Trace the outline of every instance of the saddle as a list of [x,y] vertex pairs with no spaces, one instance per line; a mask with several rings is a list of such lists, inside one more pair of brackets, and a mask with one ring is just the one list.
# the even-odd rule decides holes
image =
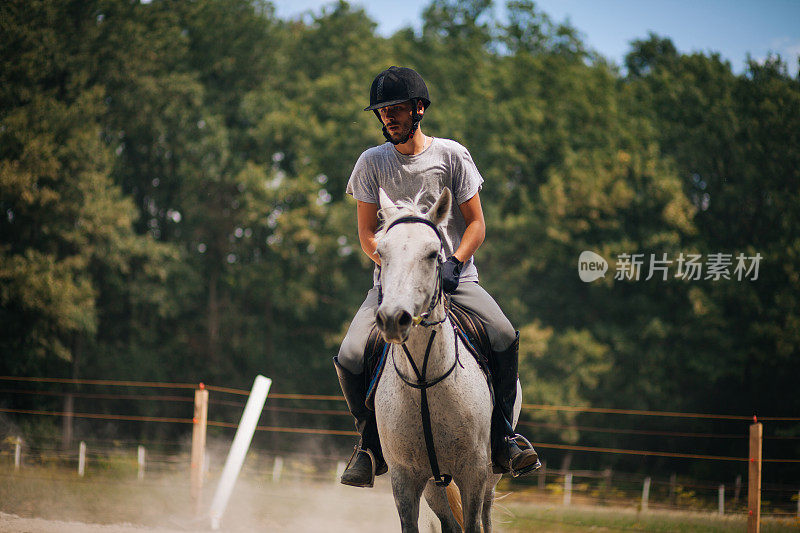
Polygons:
[[[448,297],[445,307],[457,334],[485,374],[490,391],[494,399],[491,376],[490,363],[491,344],[484,324],[473,312]],[[374,411],[374,395],[385,365],[389,347],[378,330],[377,326],[373,325],[366,344],[364,354],[364,372],[367,388],[366,405],[369,409]]]

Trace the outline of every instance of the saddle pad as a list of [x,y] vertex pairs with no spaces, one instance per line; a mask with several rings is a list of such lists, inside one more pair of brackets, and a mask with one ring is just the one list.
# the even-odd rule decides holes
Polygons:
[[[450,299],[449,304],[448,315],[455,327],[457,333],[486,375],[489,387],[493,395],[489,362],[491,347],[485,327],[482,321],[469,310]],[[364,354],[364,375],[366,390],[366,405],[370,410],[374,410],[374,394],[385,364],[389,347],[378,330],[377,326],[373,325],[366,344]]]
[[449,315],[462,334],[462,338],[466,335],[466,342],[467,346],[476,358],[481,367],[487,372],[489,367],[489,358],[491,354],[491,346],[487,332],[484,323],[473,313],[465,307],[459,304],[455,300],[449,299]]
[[374,395],[376,387],[382,373],[388,351],[389,346],[383,338],[376,325],[373,325],[366,344],[364,354],[364,377],[366,381],[366,405],[369,409],[374,411]]

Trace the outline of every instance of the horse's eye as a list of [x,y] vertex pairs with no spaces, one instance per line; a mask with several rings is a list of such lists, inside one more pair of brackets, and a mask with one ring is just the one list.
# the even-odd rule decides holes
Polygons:
[[438,256],[438,252],[432,252],[428,255],[427,259],[430,260],[435,260]]

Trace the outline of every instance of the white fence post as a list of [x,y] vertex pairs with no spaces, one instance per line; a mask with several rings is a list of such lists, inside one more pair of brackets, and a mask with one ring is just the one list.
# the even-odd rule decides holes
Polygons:
[[217,531],[244,461],[264,406],[272,381],[261,375],[257,375],[244,408],[241,420],[238,426],[221,474],[220,479],[211,504],[210,515],[211,529]]
[[565,506],[569,506],[571,502],[572,482],[573,474],[568,472],[565,476],[564,485],[564,500],[563,502]]
[[538,482],[538,486],[539,490],[544,490],[546,485],[547,460],[542,462],[542,466],[539,470]]
[[741,475],[737,475],[735,480],[734,503],[734,507],[738,506],[739,502],[741,488],[742,482],[742,477]]
[[670,476],[670,501],[672,505],[675,505],[677,500],[677,478],[676,473],[672,472]]
[[642,494],[641,507],[642,511],[646,511],[648,508],[650,487],[651,483],[651,478],[647,476],[644,480]]
[[272,482],[279,482],[281,477],[283,465],[283,458],[279,456],[276,456],[274,462],[272,476]]
[[19,470],[21,466],[21,455],[22,439],[19,437],[17,437],[15,443],[15,448],[14,461],[15,471]]
[[83,477],[85,472],[86,454],[86,445],[84,441],[81,441],[79,445],[79,451],[78,472],[79,477]]
[[337,461],[337,466],[335,476],[335,481],[338,482],[343,474],[345,470],[347,465],[344,461],[339,461],[338,463]]
[[143,480],[146,466],[146,455],[145,446],[139,445],[137,449],[138,476],[138,480]]
[[720,484],[718,490],[718,513],[723,516],[725,512],[725,488],[724,484]]

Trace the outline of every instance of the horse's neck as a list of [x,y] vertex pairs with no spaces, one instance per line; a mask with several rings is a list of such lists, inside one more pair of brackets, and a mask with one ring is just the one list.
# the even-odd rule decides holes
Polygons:
[[[455,356],[454,346],[455,336],[452,325],[449,320],[445,320],[440,324],[428,327],[413,326],[405,343],[419,371],[422,372],[427,347],[431,334],[435,331],[435,337],[431,347],[426,370],[426,379],[430,380],[439,377],[452,366]],[[396,366],[402,371],[405,377],[415,379],[414,372],[401,347],[397,345],[394,349]],[[436,322],[444,319],[446,312],[443,302],[439,302],[427,321]]]

